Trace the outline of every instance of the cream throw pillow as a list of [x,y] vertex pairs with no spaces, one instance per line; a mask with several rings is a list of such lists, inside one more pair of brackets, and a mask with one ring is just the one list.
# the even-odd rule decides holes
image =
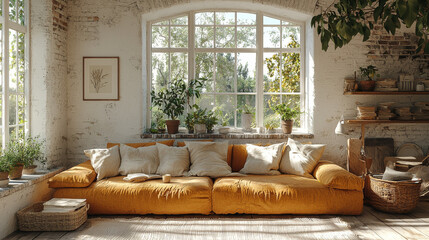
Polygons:
[[321,158],[325,149],[326,145],[324,144],[302,144],[294,140],[289,138],[287,144],[286,148],[280,163],[280,169],[281,173],[298,175],[312,178],[311,174],[318,162]]
[[156,173],[160,175],[169,174],[172,176],[182,176],[186,174],[189,169],[190,162],[189,159],[189,152],[187,147],[170,147],[163,144],[156,143],[158,151],[159,161],[159,165]]
[[124,144],[120,144],[121,166],[120,164],[119,173],[121,175],[127,175],[131,173],[136,173],[155,174],[157,170],[159,163],[158,154],[158,150],[156,145],[144,147],[135,148],[128,146]]
[[275,144],[268,146],[258,146],[251,144],[246,144],[247,158],[244,167],[240,171],[240,173],[249,174],[256,174],[277,175],[281,173],[278,170],[280,161],[282,156],[282,151],[284,143]]
[[118,145],[113,147],[108,149],[96,149],[84,150],[84,154],[89,158],[94,169],[97,174],[97,181],[101,180],[104,178],[117,176],[119,167],[121,162],[120,157]]
[[195,176],[199,176],[218,177],[225,176],[231,173],[231,167],[227,163],[228,142],[196,142],[184,141],[189,150],[190,154],[190,159],[191,163],[190,170],[187,175]]

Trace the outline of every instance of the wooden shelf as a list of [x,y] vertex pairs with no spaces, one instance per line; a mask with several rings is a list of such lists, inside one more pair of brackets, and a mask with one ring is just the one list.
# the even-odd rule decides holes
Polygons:
[[417,92],[418,91],[406,92],[399,91],[393,92],[377,92],[373,91],[369,92],[358,91],[354,92],[344,92],[344,95],[429,95],[429,91],[425,91]]
[[348,124],[402,124],[419,123],[429,123],[429,120],[361,120],[355,119],[353,120],[346,120],[344,121]]

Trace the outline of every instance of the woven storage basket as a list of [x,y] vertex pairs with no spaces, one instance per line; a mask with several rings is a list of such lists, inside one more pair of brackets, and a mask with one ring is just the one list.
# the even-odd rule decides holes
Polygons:
[[382,211],[392,213],[406,213],[414,209],[418,202],[420,194],[420,187],[423,180],[407,181],[390,181],[384,180],[374,177],[368,174],[366,178],[365,189],[365,196],[370,204],[375,208]]
[[71,231],[79,228],[82,224],[86,222],[87,218],[87,212],[89,208],[89,205],[83,207],[77,210],[72,212],[62,213],[47,213],[41,212],[43,209],[43,202],[38,202],[31,206],[23,209],[17,212],[18,223],[20,231]]

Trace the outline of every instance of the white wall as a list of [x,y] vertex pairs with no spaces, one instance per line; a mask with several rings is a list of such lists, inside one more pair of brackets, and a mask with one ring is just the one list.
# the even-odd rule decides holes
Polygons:
[[[143,112],[148,107],[143,105],[143,80],[142,67],[145,63],[145,57],[142,58],[141,18],[142,14],[157,15],[156,10],[173,6],[177,10],[185,10],[191,6],[181,4],[189,1],[169,0],[165,1],[140,1],[126,0],[118,1],[95,0],[91,1],[77,0],[68,2],[69,26],[67,35],[68,43],[68,73],[67,77],[68,99],[67,114],[68,164],[77,163],[84,158],[82,153],[84,149],[104,146],[107,141],[122,142],[131,142],[142,141],[139,136],[143,130]],[[309,72],[314,71],[314,92],[309,97],[314,100],[313,129],[315,138],[311,142],[328,144],[325,157],[345,166],[346,157],[346,139],[351,136],[338,136],[334,134],[335,127],[342,114],[348,115],[355,114],[356,103],[365,103],[372,104],[385,101],[410,102],[427,100],[427,97],[397,96],[343,96],[343,79],[347,76],[351,76],[358,67],[375,64],[385,73],[395,76],[399,70],[398,66],[409,66],[414,72],[418,64],[407,59],[401,62],[392,60],[374,61],[366,58],[367,46],[357,39],[341,49],[335,50],[331,47],[326,53],[322,51],[318,36],[315,36],[315,45],[306,47],[314,47],[314,69],[310,67]],[[120,56],[120,102],[83,102],[82,97],[82,56]],[[416,142],[426,150],[429,142],[429,129],[427,125],[400,125],[396,126],[378,126],[373,130],[368,131],[368,136],[379,137],[393,137],[397,144],[410,141]],[[280,12],[287,7],[306,13],[313,13],[315,1],[247,1],[236,1],[245,8],[253,4],[263,3],[256,10],[265,9]],[[354,127],[350,128],[353,137],[359,137],[359,128]],[[190,1],[194,4],[207,4],[214,1]],[[226,8],[231,5],[223,4]]]

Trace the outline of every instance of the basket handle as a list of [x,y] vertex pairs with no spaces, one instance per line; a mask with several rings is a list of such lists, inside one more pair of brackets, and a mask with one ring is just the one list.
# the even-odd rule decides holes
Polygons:
[[90,208],[90,204],[87,204],[86,206],[86,210],[87,212]]

